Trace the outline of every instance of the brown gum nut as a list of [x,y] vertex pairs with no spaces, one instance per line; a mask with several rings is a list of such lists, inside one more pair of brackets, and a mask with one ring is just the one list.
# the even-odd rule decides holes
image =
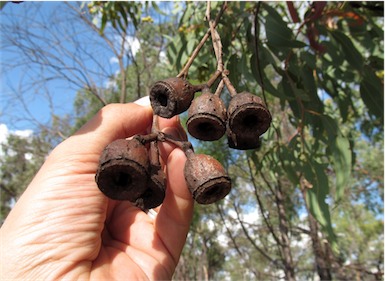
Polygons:
[[187,128],[190,134],[194,137],[200,140],[208,141],[212,141],[220,139],[224,134],[226,130],[226,110],[225,105],[221,98],[217,96],[210,93],[203,93],[202,95],[194,99],[189,109],[188,113]]
[[188,187],[195,201],[201,204],[210,204],[218,201],[224,198],[231,190],[231,181],[221,164],[211,156],[203,154],[190,154],[185,164],[184,173]]
[[259,136],[266,132],[270,126],[272,118],[270,113],[266,107],[263,103],[261,98],[257,96],[247,92],[243,92],[234,96],[230,101],[228,108],[228,125],[231,131],[239,137],[247,139],[252,137]]
[[95,179],[100,190],[109,198],[117,200],[127,200],[133,202],[135,202],[140,195],[144,193],[147,187],[149,163],[147,149],[141,142],[134,138],[130,140],[122,139],[117,140],[109,144],[103,151],[101,156],[98,170]]
[[165,118],[170,118],[183,112],[187,110],[191,104],[194,97],[196,90],[187,80],[180,78],[175,77],[162,80],[157,82],[151,87],[150,94],[150,100],[153,110],[155,114]]
[[232,132],[228,129],[226,133],[227,133],[228,142],[228,146],[233,149],[244,150],[255,149],[259,149],[261,146],[261,142],[259,137],[257,136],[249,136],[237,135]]
[[161,167],[155,167],[155,165],[152,169],[150,181],[149,179],[148,183],[148,187],[146,191],[136,200],[135,205],[143,210],[151,209],[156,207],[163,203],[165,197],[166,183],[166,177],[164,173],[161,169]]

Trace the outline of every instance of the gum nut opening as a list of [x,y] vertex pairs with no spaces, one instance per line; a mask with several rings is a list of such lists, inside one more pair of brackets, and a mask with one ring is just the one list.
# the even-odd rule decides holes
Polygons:
[[195,92],[192,85],[187,81],[181,78],[169,78],[164,80],[156,82],[151,88],[150,93],[150,99],[151,105],[155,114],[165,118],[170,118],[183,112],[187,110],[191,103],[194,97]]
[[270,113],[263,103],[261,99],[258,97],[249,93],[240,93],[233,97],[229,104],[228,113],[228,123],[230,128],[235,134],[249,138],[253,136],[259,136],[266,132],[270,126],[272,118]]
[[194,191],[193,196],[196,202],[200,204],[211,204],[216,202],[222,199],[227,196],[231,189],[231,181],[229,177],[223,176],[219,178],[211,179],[207,182],[200,186]]
[[192,103],[189,109],[188,118],[186,125],[189,133],[195,138],[206,141],[212,141],[220,139],[225,133],[226,129],[226,111],[225,106],[222,100],[218,97],[210,93],[206,93],[208,94],[203,94],[195,99]]
[[184,170],[184,173],[187,185],[194,199],[201,204],[211,204],[224,198],[231,190],[231,181],[221,164],[211,156],[203,154],[193,154],[187,159]]
[[148,174],[146,170],[143,166],[132,160],[126,159],[112,159],[112,160],[101,165],[96,175],[96,181],[99,188],[105,195],[111,199],[118,200],[127,200],[134,203],[138,197],[146,190]]
[[133,202],[145,191],[147,182],[149,165],[148,155],[146,147],[141,142],[134,138],[129,140],[123,139],[117,140],[111,143],[103,150],[95,179],[100,190],[109,198],[119,200],[128,200]]

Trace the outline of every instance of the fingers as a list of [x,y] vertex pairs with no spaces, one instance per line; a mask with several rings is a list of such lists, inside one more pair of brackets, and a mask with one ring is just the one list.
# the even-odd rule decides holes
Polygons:
[[[185,181],[184,174],[184,169],[186,157],[183,151],[173,145],[166,142],[159,145],[162,158],[166,166],[167,185],[166,196],[157,216],[155,223],[156,230],[160,238],[172,256],[176,265],[183,248],[190,225],[193,213],[193,207],[194,203]],[[177,117],[169,119],[160,118],[159,123],[160,130],[181,140],[187,140],[186,134]]]
[[166,175],[167,173],[167,185],[166,196],[157,216],[155,223],[155,227],[159,237],[172,256],[176,266],[184,245],[189,229],[193,213],[193,207],[194,203],[186,185],[183,171],[186,157],[180,149],[174,149],[168,157]]
[[101,152],[108,144],[117,139],[128,137],[138,133],[146,132],[146,129],[151,126],[152,120],[152,108],[149,106],[142,106],[132,103],[126,104],[110,104],[104,107],[91,119],[73,135],[57,146],[51,153],[37,175],[34,177],[34,182],[57,176],[70,175],[72,179],[76,175],[91,175],[95,173]]
[[74,145],[73,150],[80,144],[80,148],[84,153],[84,149],[100,152],[103,148],[111,142],[117,139],[130,137],[135,134],[146,132],[146,129],[152,124],[152,110],[151,106],[143,106],[132,103],[126,104],[110,104],[104,107],[89,121],[70,138],[65,142],[69,143]]

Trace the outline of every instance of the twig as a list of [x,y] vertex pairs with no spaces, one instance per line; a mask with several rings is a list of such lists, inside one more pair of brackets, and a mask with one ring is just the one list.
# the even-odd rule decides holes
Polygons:
[[[150,154],[149,159],[150,157],[150,163],[154,166],[161,166],[160,161],[160,153],[158,143],[156,139],[155,141],[154,141],[150,143]],[[160,130],[159,125],[159,116],[155,114],[153,116],[153,122],[151,130],[151,133],[158,134],[159,130]]]
[[184,151],[185,154],[188,155],[192,152],[193,152],[193,148],[192,144],[188,141],[184,141],[182,140],[176,139],[170,135],[166,134],[162,132],[159,132],[158,135],[158,140],[163,142],[166,141],[175,145]]
[[215,71],[215,72],[206,83],[207,87],[209,87],[209,89],[220,76],[221,76],[222,72],[218,70]]
[[261,2],[258,2],[255,12],[254,19],[254,27],[255,41],[256,63],[260,80],[261,82],[262,95],[264,100],[264,102],[267,108],[269,108],[267,101],[267,99],[265,93],[265,88],[263,79],[262,72],[259,60],[259,49],[258,45],[259,33],[259,28],[258,15],[260,10]]
[[192,144],[188,141],[184,141],[179,139],[177,139],[170,135],[160,131],[156,131],[158,132],[153,132],[149,134],[145,135],[135,135],[134,138],[135,138],[143,144],[160,141],[163,142],[168,142],[175,145],[184,151],[185,154],[188,155],[193,152],[193,148]]
[[[186,78],[188,74],[188,71],[194,60],[195,60],[201,49],[209,37],[211,33],[211,32],[210,28],[208,30],[199,43],[191,55],[189,59],[186,64],[177,76],[178,78],[183,77],[181,78]],[[218,14],[217,15],[213,24],[214,28],[216,27],[220,19],[224,12],[227,8],[227,2],[224,2]]]
[[237,93],[236,89],[235,88],[229,79],[227,75],[230,73],[228,72],[230,71],[226,70],[222,72],[222,79],[227,88],[229,92],[231,97],[234,97]]
[[219,97],[220,97],[220,96],[222,92],[224,87],[224,82],[222,78],[221,81],[220,81],[214,94],[215,95]]
[[217,70],[221,72],[223,72],[223,68],[222,53],[222,45],[220,36],[215,27],[214,23],[215,22],[211,20],[210,14],[211,10],[211,2],[207,0],[206,18],[209,24],[212,41],[213,46],[217,61]]

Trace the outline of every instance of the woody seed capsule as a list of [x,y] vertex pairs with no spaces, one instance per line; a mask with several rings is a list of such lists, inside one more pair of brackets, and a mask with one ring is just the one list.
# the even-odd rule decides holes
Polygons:
[[263,103],[261,98],[257,96],[247,92],[241,92],[243,93],[236,94],[230,101],[228,108],[228,126],[231,132],[239,137],[247,139],[258,137],[267,131],[270,125],[272,118],[270,113],[266,107]]
[[201,90],[201,87],[194,86],[184,79],[175,77],[162,80],[157,82],[151,87],[150,94],[150,100],[153,110],[155,114],[165,118],[170,118],[183,112],[187,110],[191,104],[194,97],[195,92]]
[[230,130],[229,129],[225,132],[227,133],[228,145],[231,148],[240,150],[259,149],[261,146],[261,142],[259,137],[258,136],[254,136],[238,134],[238,135],[234,133]]
[[131,202],[134,202],[146,191],[147,187],[149,163],[147,149],[141,142],[134,138],[129,140],[121,139],[115,141],[111,143],[104,149],[100,158],[99,166],[96,174],[95,179],[100,190],[109,198],[117,200],[127,200]]
[[136,200],[135,205],[143,210],[151,209],[161,205],[165,197],[166,183],[166,177],[164,173],[160,167],[153,166],[151,170],[151,177],[148,182],[148,186],[146,191]]
[[222,165],[215,159],[209,155],[201,154],[195,154],[192,152],[187,154],[187,159],[184,170],[185,179],[189,189],[195,201],[201,204],[210,204],[218,201],[224,198],[231,190],[231,181],[229,177],[226,173]]
[[194,137],[201,140],[208,141],[212,141],[220,139],[224,134],[226,130],[226,110],[225,105],[221,98],[211,93],[203,93],[202,95],[194,99],[189,109],[188,113],[187,128],[190,134]]

